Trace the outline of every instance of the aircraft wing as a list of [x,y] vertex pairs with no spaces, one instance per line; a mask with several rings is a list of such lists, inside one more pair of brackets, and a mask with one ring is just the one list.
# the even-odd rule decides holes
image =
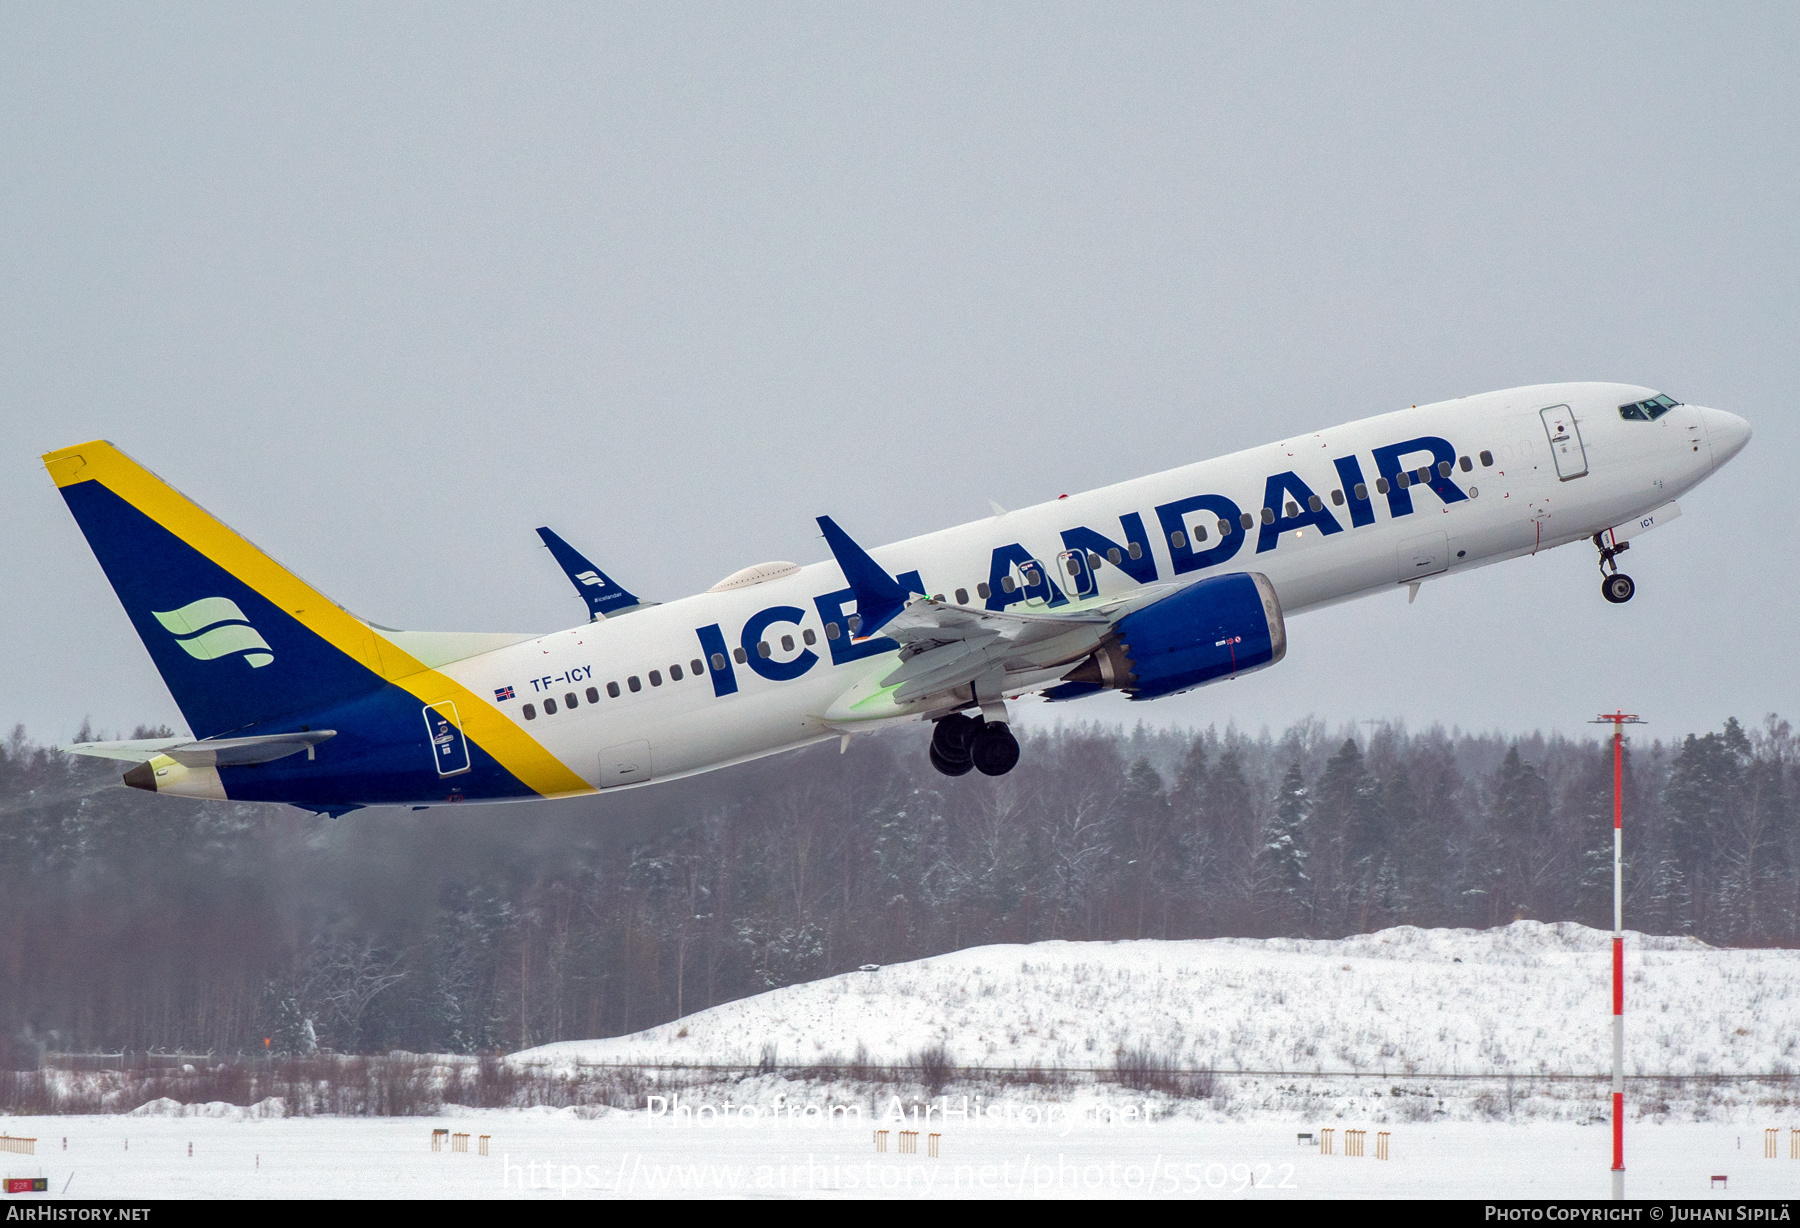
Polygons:
[[852,622],[852,636],[861,642],[879,634],[900,643],[900,665],[882,675],[868,678],[841,697],[824,719],[836,725],[915,713],[933,701],[971,703],[977,689],[985,696],[1020,693],[1056,684],[1068,670],[1092,653],[1119,619],[1181,587],[1167,583],[1145,585],[1119,598],[1064,612],[1018,613],[962,606],[905,593],[901,586],[826,516],[818,520],[856,596],[858,615]]
[[993,671],[1036,669],[1054,661],[1070,661],[1086,655],[1104,638],[1114,619],[1097,610],[1060,614],[1022,615],[956,606],[922,598],[910,602],[883,627],[881,633],[901,643],[901,665],[881,680],[883,687],[895,687],[893,702],[904,703],[970,683]]

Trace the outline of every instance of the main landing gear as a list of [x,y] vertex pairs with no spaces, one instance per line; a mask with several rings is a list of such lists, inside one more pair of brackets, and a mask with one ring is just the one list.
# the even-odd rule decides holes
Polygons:
[[948,776],[961,776],[973,769],[989,776],[1002,776],[1014,768],[1020,756],[1020,748],[1008,725],[958,713],[937,720],[929,752],[930,761],[937,770]]
[[1606,545],[1606,533],[1597,533],[1592,539],[1600,554],[1599,564],[1603,579],[1602,594],[1607,601],[1614,604],[1622,604],[1631,600],[1635,592],[1635,583],[1630,577],[1619,571],[1616,556],[1630,549],[1630,542],[1622,542],[1612,546]]

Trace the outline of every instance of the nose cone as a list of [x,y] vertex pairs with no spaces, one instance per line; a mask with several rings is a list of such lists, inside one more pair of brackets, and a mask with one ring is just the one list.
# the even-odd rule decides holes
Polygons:
[[1722,465],[1741,451],[1751,438],[1752,432],[1750,425],[1746,420],[1736,415],[1716,409],[1704,408],[1700,412],[1711,449],[1715,466]]

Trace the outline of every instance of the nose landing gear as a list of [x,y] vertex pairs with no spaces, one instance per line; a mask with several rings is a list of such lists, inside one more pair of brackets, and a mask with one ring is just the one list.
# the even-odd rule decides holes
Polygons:
[[1596,533],[1592,539],[1600,554],[1599,565],[1603,577],[1602,594],[1609,603],[1622,604],[1631,600],[1635,592],[1635,584],[1631,577],[1619,571],[1616,556],[1630,549],[1630,542],[1622,542],[1612,545],[1607,545],[1609,533]]

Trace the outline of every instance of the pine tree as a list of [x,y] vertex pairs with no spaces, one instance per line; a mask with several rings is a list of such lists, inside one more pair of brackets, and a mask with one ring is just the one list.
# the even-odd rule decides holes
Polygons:
[[1313,918],[1312,882],[1307,872],[1309,833],[1307,828],[1310,806],[1309,793],[1300,763],[1296,761],[1289,766],[1278,788],[1270,823],[1265,832],[1262,860],[1266,870],[1263,877],[1269,884],[1272,920],[1283,930],[1307,930]]

